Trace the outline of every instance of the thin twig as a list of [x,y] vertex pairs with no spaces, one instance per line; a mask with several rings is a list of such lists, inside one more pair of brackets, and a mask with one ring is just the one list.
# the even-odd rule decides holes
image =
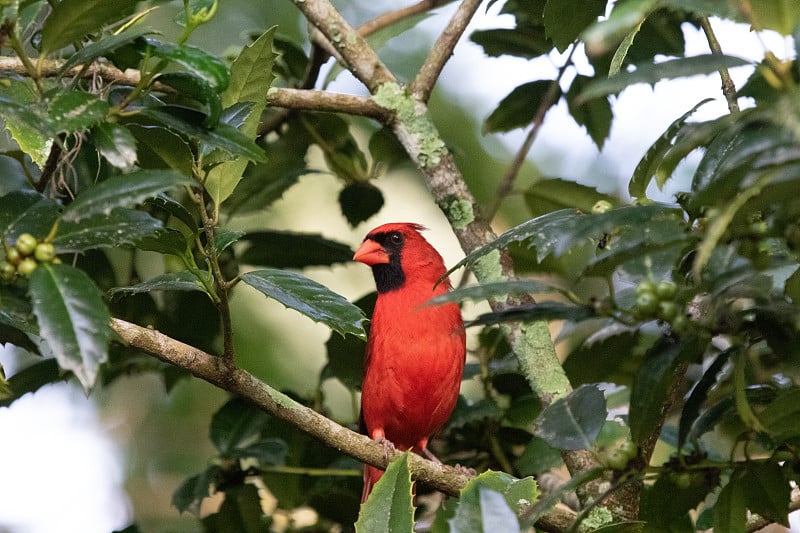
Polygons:
[[462,0],[445,30],[440,34],[410,87],[409,93],[416,99],[423,102],[427,102],[434,87],[445,65],[451,56],[457,44],[481,3],[481,0]]
[[[722,68],[718,71],[720,76],[722,84],[722,92],[728,104],[729,113],[736,113],[740,111],[736,96],[736,88],[727,68]],[[723,53],[709,20],[705,15],[699,19],[702,28],[706,36],[712,54],[717,55],[722,55]]]
[[[199,378],[251,402],[264,411],[295,426],[329,446],[361,461],[380,468],[384,467],[401,452],[386,454],[384,446],[363,435],[351,431],[267,385],[246,371],[235,366],[232,361],[211,355],[167,336],[155,330],[118,319],[112,319],[112,328],[128,345],[142,350],[166,362],[184,369]],[[461,470],[427,460],[417,455],[410,455],[409,464],[414,478],[449,495],[457,496],[469,479]],[[572,522],[575,515],[565,510],[556,508],[551,510],[535,524],[544,531],[556,533],[565,530]]]
[[333,112],[362,116],[374,119],[382,123],[388,121],[391,115],[389,111],[377,104],[370,98],[326,91],[293,89],[272,89],[268,94],[268,102],[271,107],[283,107],[295,110]]
[[358,33],[364,37],[371,35],[382,29],[397,23],[405,19],[424,13],[441,6],[452,2],[454,0],[421,0],[415,4],[387,12],[381,14],[363,24],[357,28]]
[[572,63],[572,57],[577,47],[573,46],[564,63],[559,69],[556,78],[552,80],[537,109],[531,124],[530,130],[520,148],[515,155],[509,167],[500,183],[494,196],[494,200],[487,213],[489,220],[493,219],[505,199],[511,192],[521,169],[540,130],[548,110],[557,103],[561,95],[560,82],[567,69]]

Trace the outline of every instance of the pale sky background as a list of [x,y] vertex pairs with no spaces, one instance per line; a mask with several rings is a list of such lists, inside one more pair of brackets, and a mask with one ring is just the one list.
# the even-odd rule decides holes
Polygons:
[[[124,456],[99,417],[97,407],[73,384],[57,384],[17,401],[10,409],[0,409],[0,457],[3,461],[0,489],[0,533],[104,533],[129,525],[130,509],[124,490]],[[617,185],[603,184],[603,191],[620,190],[646,149],[672,121],[705,97],[715,97],[717,101],[700,109],[695,119],[707,119],[725,113],[727,109],[719,89],[720,79],[715,75],[649,86],[635,86],[625,91],[615,104],[617,110],[610,140],[600,155],[582,129],[567,117],[565,104],[551,111],[530,155],[545,174],[576,179],[592,185],[593,168],[601,168],[619,178]],[[442,82],[448,89],[457,90],[481,119],[489,114],[498,101],[518,84],[545,76],[544,72],[556,72],[551,62],[484,58],[482,50],[464,39],[444,72]],[[745,27],[714,21],[725,53],[758,60],[763,56],[763,41],[778,57],[786,57],[792,43],[769,33],[759,38]],[[395,219],[417,219],[435,229],[427,236],[451,264],[460,258],[461,253],[454,238],[447,234],[442,216],[431,203],[420,202],[420,213],[410,214],[408,205],[389,204],[369,225]],[[342,277],[360,279],[360,287],[345,295],[352,298],[366,292],[371,281],[368,272],[350,268],[314,276],[338,291]],[[387,196],[403,197],[416,186],[384,179],[378,182]],[[701,32],[687,32],[687,55],[709,52]],[[512,22],[496,18],[497,5],[488,16],[482,12],[473,23],[473,28],[491,28]],[[360,242],[363,227],[354,232],[337,219],[331,227],[342,229],[341,241]],[[514,132],[500,137],[515,152],[524,133]],[[423,23],[437,33],[445,19],[436,15]],[[751,70],[741,67],[731,73],[739,87]],[[0,352],[0,360],[10,375],[15,371],[8,355]],[[678,185],[670,183],[660,198],[670,200]],[[333,87],[346,92],[352,86],[345,79]],[[300,212],[292,223],[310,214]],[[301,182],[300,187],[320,186]],[[539,153],[547,156],[544,161],[537,159]],[[454,6],[449,6],[441,12],[451,12]],[[304,194],[300,189],[289,194]]]

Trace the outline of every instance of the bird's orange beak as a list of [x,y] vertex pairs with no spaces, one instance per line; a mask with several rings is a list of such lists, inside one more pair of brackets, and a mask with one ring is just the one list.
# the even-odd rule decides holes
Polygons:
[[390,261],[389,256],[380,244],[373,240],[367,239],[362,244],[355,253],[353,259],[355,261],[361,262],[369,266],[380,264],[388,264]]

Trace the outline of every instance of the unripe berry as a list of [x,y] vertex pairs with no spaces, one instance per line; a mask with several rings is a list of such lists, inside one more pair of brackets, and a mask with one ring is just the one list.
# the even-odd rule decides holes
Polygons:
[[644,279],[637,285],[636,290],[637,295],[648,292],[654,294],[656,290],[656,286],[652,281],[648,279]]
[[16,267],[9,262],[3,261],[0,265],[0,279],[7,281],[12,281],[16,275]]
[[20,252],[15,248],[9,248],[5,250],[6,256],[6,261],[13,265],[17,265],[22,258]]
[[27,277],[37,268],[38,264],[34,259],[30,257],[25,257],[17,266],[17,273],[22,276]]
[[670,301],[660,301],[658,304],[657,317],[667,322],[672,322],[678,315],[679,309],[678,305],[674,302]]
[[661,280],[656,286],[655,292],[657,296],[661,299],[666,300],[672,300],[675,296],[677,292],[677,286],[674,282],[667,280]]
[[15,246],[19,253],[23,256],[28,256],[33,254],[38,242],[35,237],[28,233],[24,233],[19,235]]
[[35,247],[34,256],[38,261],[44,262],[48,262],[52,261],[55,257],[55,251],[54,246],[50,243],[40,243]]
[[639,294],[636,300],[636,310],[638,315],[644,318],[645,317],[650,316],[658,310],[659,303],[658,298],[652,292],[644,292]]

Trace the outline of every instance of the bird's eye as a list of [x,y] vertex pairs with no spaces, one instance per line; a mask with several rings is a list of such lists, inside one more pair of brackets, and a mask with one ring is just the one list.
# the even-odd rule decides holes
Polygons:
[[395,245],[399,245],[403,243],[403,235],[397,232],[393,232],[389,234],[389,242]]

